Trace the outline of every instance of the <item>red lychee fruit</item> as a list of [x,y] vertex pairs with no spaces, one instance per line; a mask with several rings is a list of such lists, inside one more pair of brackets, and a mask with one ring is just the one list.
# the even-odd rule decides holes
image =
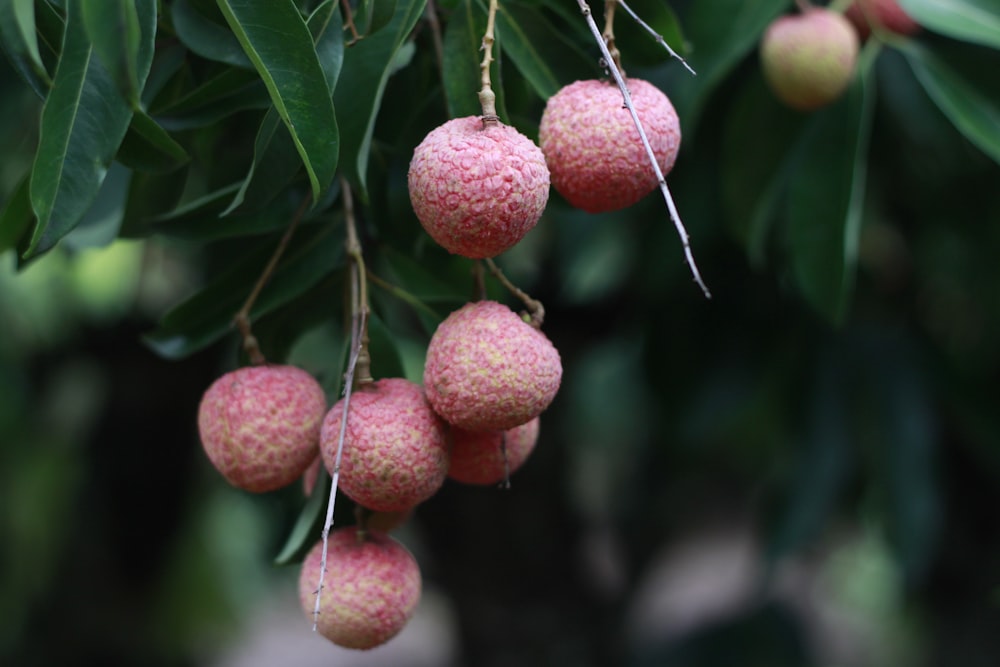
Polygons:
[[859,47],[858,36],[848,20],[841,14],[822,8],[812,8],[800,14],[778,17],[766,30],[760,46],[760,56],[764,77],[776,96],[791,108],[804,111],[814,110],[826,105],[841,96],[853,78]]
[[467,304],[451,314],[438,326],[429,343],[425,364],[424,383],[428,400],[436,412],[452,425],[471,431],[504,430],[530,422],[549,406],[560,385],[562,373],[560,355],[546,336],[523,320],[505,305],[492,301],[480,301]]
[[284,365],[261,365],[241,368],[227,373],[215,381],[203,395],[198,412],[198,425],[201,442],[210,461],[232,485],[253,492],[266,492],[286,486],[302,475],[316,454],[321,423],[327,406],[324,390],[309,373],[296,367]]
[[408,172],[408,186],[412,206],[423,227],[436,242],[452,253],[472,258],[492,258],[516,244],[536,225],[548,201],[549,173],[541,149],[515,128],[498,122],[484,124],[482,118],[471,116],[451,120],[431,131],[415,149]]
[[845,15],[855,27],[861,40],[865,40],[870,34],[872,25],[879,27],[893,33],[906,36],[916,34],[922,28],[905,11],[896,0],[856,0],[846,10]]
[[[326,569],[320,601],[317,630],[322,636],[343,647],[357,649],[370,649],[385,643],[398,634],[413,614],[421,595],[421,577],[418,565],[411,553],[399,542],[381,532],[372,530],[360,531],[353,526],[332,531],[329,536]],[[301,606],[309,618],[313,618],[322,559],[322,540],[310,550],[302,564],[299,580],[299,595]]]
[[[401,378],[380,379],[352,393],[340,467],[339,488],[349,497],[368,509],[380,511],[395,511],[408,510],[433,495],[444,482],[449,464],[449,448],[445,423],[431,408],[420,385]],[[320,437],[320,446],[326,468],[333,474],[343,412],[343,398],[327,414],[323,422]]]
[[[622,209],[634,204],[657,188],[658,181],[630,112],[623,104],[623,96],[615,83],[595,80],[581,80],[565,86],[548,100],[540,122],[539,142],[550,170],[553,187],[573,206],[592,214]],[[626,80],[632,102],[664,176],[672,170],[680,147],[681,133],[677,114],[668,97],[656,87],[645,80],[631,78]]]
[[534,449],[539,435],[539,417],[527,423],[505,431],[472,432],[453,427],[451,431],[452,435],[452,456],[448,476],[453,480],[467,484],[486,485],[501,483],[519,469]]

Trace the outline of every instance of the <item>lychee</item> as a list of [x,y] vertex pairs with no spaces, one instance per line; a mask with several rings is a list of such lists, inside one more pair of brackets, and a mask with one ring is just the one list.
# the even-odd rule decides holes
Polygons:
[[519,469],[534,449],[539,435],[539,417],[527,423],[505,431],[472,432],[453,427],[451,431],[453,444],[451,462],[448,475],[453,480],[467,484],[486,485],[501,483]]
[[[553,186],[572,206],[591,213],[619,210],[634,204],[657,188],[658,181],[630,112],[623,104],[623,95],[615,83],[595,80],[581,80],[565,86],[548,100],[540,122],[539,142],[550,170]],[[678,117],[668,97],[655,86],[645,80],[630,78],[625,81],[633,104],[663,175],[671,172],[682,140]]]
[[424,383],[428,400],[435,411],[451,424],[469,431],[506,430],[529,422],[547,408],[555,396],[561,382],[562,368],[559,354],[547,337],[504,305],[493,301],[480,301],[467,304],[451,314],[438,326],[429,343],[425,362]]
[[227,373],[215,381],[203,395],[198,412],[198,425],[201,442],[210,461],[232,485],[253,492],[266,492],[286,486],[302,476],[316,454],[321,424],[327,405],[323,389],[310,374],[299,368],[286,365],[261,365],[241,368]]
[[920,25],[909,16],[896,0],[856,0],[846,10],[845,15],[854,26],[862,40],[866,39],[870,34],[872,25],[900,35],[913,35],[920,31]]
[[780,17],[770,24],[762,38],[760,56],[764,77],[776,96],[791,108],[804,111],[817,109],[830,103],[842,94],[853,77],[859,48],[858,36],[848,20],[841,14],[822,8],[811,8],[799,14]]
[[[370,649],[385,643],[398,634],[413,614],[421,595],[421,577],[418,565],[411,553],[399,542],[381,532],[372,530],[360,531],[353,526],[332,531],[329,536],[326,569],[321,593],[317,629],[320,634],[340,646],[355,649]],[[299,580],[299,595],[301,606],[309,618],[313,619],[317,586],[320,580],[323,544],[320,540],[308,553],[302,564]]]
[[[401,378],[387,378],[364,386],[351,395],[348,419],[340,465],[339,488],[350,498],[369,509],[380,511],[397,511],[409,509],[433,495],[444,482],[449,464],[449,450],[445,423],[431,408],[420,385]],[[326,468],[333,473],[343,414],[343,398],[327,414],[322,424],[320,446]]]
[[416,148],[409,167],[408,184],[411,203],[418,219],[431,237],[451,253],[473,258],[488,258],[500,254],[520,241],[537,223],[548,201],[549,173],[542,151],[529,139],[513,127],[497,122],[484,123],[482,118],[471,116],[450,120],[430,132]]

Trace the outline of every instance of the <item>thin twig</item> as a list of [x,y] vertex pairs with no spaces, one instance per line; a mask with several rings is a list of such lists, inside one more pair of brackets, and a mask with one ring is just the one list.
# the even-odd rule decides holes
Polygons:
[[344,21],[346,26],[350,31],[352,36],[350,41],[345,46],[351,46],[360,40],[362,37],[358,32],[354,20],[354,15],[349,0],[341,0],[341,3],[344,15]]
[[406,303],[415,309],[436,318],[440,316],[435,311],[413,294],[398,286],[389,282],[375,274],[370,269],[366,269],[366,273],[368,280],[388,293]]
[[604,5],[604,29],[602,35],[603,40],[616,66],[623,72],[623,70],[620,59],[620,53],[615,43],[614,30],[614,17],[617,0],[605,0]]
[[492,51],[495,40],[495,18],[498,8],[498,0],[490,0],[488,11],[487,24],[481,45],[484,55],[481,65],[481,89],[478,95],[483,112],[482,121],[484,126],[498,123],[499,119],[496,109],[496,96],[491,86],[490,66],[493,61]]
[[669,212],[682,243],[686,259],[695,281],[702,290],[706,298],[711,298],[711,294],[701,277],[696,265],[690,246],[689,237],[679,215],[661,169],[639,118],[636,112],[626,85],[605,44],[600,31],[594,20],[589,6],[585,0],[577,0],[581,11],[585,18],[593,36],[598,45],[619,88],[622,93],[625,105],[631,114],[650,163],[657,177],[660,189],[666,202]]
[[697,74],[690,66],[685,59],[672,49],[663,36],[658,33],[633,11],[624,0],[617,0],[617,2],[630,16],[630,17],[652,36],[655,40],[665,48],[672,57],[680,61],[683,66],[693,75]]
[[485,261],[492,274],[511,292],[523,302],[527,309],[531,320],[530,324],[536,328],[540,328],[544,321],[545,311],[543,304],[530,296],[511,282],[491,258],[487,258]]
[[270,259],[258,279],[246,301],[233,318],[234,325],[239,329],[243,342],[243,346],[252,364],[259,365],[266,363],[266,359],[260,349],[258,341],[252,333],[250,313],[255,303],[263,289],[272,276],[298,225],[308,208],[312,195],[307,195],[293,217]]

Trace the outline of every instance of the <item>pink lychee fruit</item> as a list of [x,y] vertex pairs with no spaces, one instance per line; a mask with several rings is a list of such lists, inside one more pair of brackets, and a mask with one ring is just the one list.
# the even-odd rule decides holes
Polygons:
[[[379,511],[395,511],[408,510],[433,495],[443,484],[449,464],[449,447],[445,422],[431,409],[422,386],[402,378],[387,378],[364,386],[352,394],[340,465],[339,487],[347,496],[368,509]],[[333,474],[343,414],[343,398],[327,414],[322,424],[320,445],[326,469]]]
[[[634,204],[657,188],[658,181],[630,112],[624,105],[622,93],[613,82],[582,80],[565,86],[548,100],[540,122],[539,142],[550,169],[553,187],[573,206],[592,214],[622,209]],[[631,78],[626,80],[632,102],[662,173],[666,175],[673,167],[681,144],[681,132],[677,114],[669,98],[655,86],[644,80]]]
[[533,142],[513,127],[497,122],[484,124],[482,118],[471,116],[450,120],[430,132],[415,149],[408,172],[408,184],[411,203],[418,219],[431,237],[451,253],[473,258],[488,258],[500,254],[520,241],[537,223],[548,201],[550,178],[543,154]]
[[320,428],[327,404],[323,389],[309,373],[299,368],[286,365],[261,365],[241,368],[227,373],[215,381],[203,395],[198,412],[198,425],[201,442],[210,461],[232,485],[253,492],[266,492],[286,486],[302,476],[317,452]]
[[489,485],[503,482],[522,465],[534,449],[539,435],[539,417],[524,424],[505,431],[472,432],[453,427],[451,431],[453,447],[448,477],[461,483],[480,485]]
[[480,301],[467,304],[451,314],[438,326],[429,343],[423,377],[428,400],[435,411],[452,425],[471,431],[506,430],[529,422],[548,407],[560,386],[562,371],[560,356],[548,338],[504,305],[493,301]]
[[906,36],[913,35],[920,31],[921,26],[909,16],[896,0],[856,0],[846,10],[845,15],[855,27],[861,40],[865,40],[870,34],[872,25],[893,33]]
[[815,110],[830,103],[842,95],[854,75],[859,46],[858,35],[844,15],[822,8],[812,8],[799,14],[782,16],[770,24],[762,38],[760,56],[764,77],[775,95],[791,108],[804,111]]
[[[317,627],[319,633],[339,646],[355,649],[370,649],[385,643],[398,634],[413,614],[421,595],[421,577],[418,565],[411,553],[399,542],[383,533],[373,530],[359,531],[354,526],[333,530],[329,536],[326,569],[321,593]],[[309,552],[302,563],[299,580],[299,600],[309,620],[313,618],[317,588],[319,584],[323,545],[321,540]]]

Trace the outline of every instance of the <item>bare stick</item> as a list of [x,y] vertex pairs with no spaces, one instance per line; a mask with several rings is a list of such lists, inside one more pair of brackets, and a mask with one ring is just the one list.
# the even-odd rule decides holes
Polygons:
[[481,65],[481,83],[482,87],[478,94],[483,113],[482,121],[484,126],[499,122],[495,104],[496,96],[491,87],[490,67],[493,60],[492,52],[495,39],[495,18],[498,7],[498,0],[490,0],[488,11],[487,24],[481,47],[485,53]]
[[543,323],[545,312],[543,304],[539,301],[534,299],[510,281],[492,259],[486,258],[486,263],[491,272],[505,287],[522,301],[528,310],[529,315],[531,320],[530,324],[538,330]]
[[674,51],[662,36],[646,23],[628,6],[624,0],[617,0],[617,3],[629,14],[631,18],[653,37],[656,41],[664,47],[672,57],[680,61],[683,66],[693,75],[697,74],[689,65],[684,58]]
[[243,346],[252,364],[259,366],[267,362],[260,349],[257,339],[253,336],[251,328],[250,312],[263,289],[272,276],[298,225],[307,210],[312,196],[306,196],[303,201],[278,244],[268,263],[262,272],[246,301],[234,317],[233,322],[240,332],[243,340]]
[[695,281],[702,290],[706,298],[711,298],[711,294],[701,277],[696,265],[690,246],[689,237],[679,215],[661,169],[653,151],[641,122],[636,112],[626,85],[605,44],[600,31],[594,20],[590,9],[585,0],[577,0],[579,6],[617,84],[622,93],[625,105],[630,112],[649,160],[657,177],[660,189],[666,202],[669,212],[682,243],[686,259]]
[[367,348],[367,291],[361,247],[357,235],[350,185],[342,178],[345,211],[345,222],[347,229],[347,254],[352,259],[351,274],[351,309],[352,313],[351,346],[347,369],[344,376],[343,405],[338,441],[331,473],[331,488],[322,535],[322,551],[320,573],[313,612],[313,632],[317,630],[321,598],[327,565],[329,534],[334,522],[334,511],[352,393],[355,386],[355,377],[359,370],[363,377],[358,377],[358,385],[371,381]]

